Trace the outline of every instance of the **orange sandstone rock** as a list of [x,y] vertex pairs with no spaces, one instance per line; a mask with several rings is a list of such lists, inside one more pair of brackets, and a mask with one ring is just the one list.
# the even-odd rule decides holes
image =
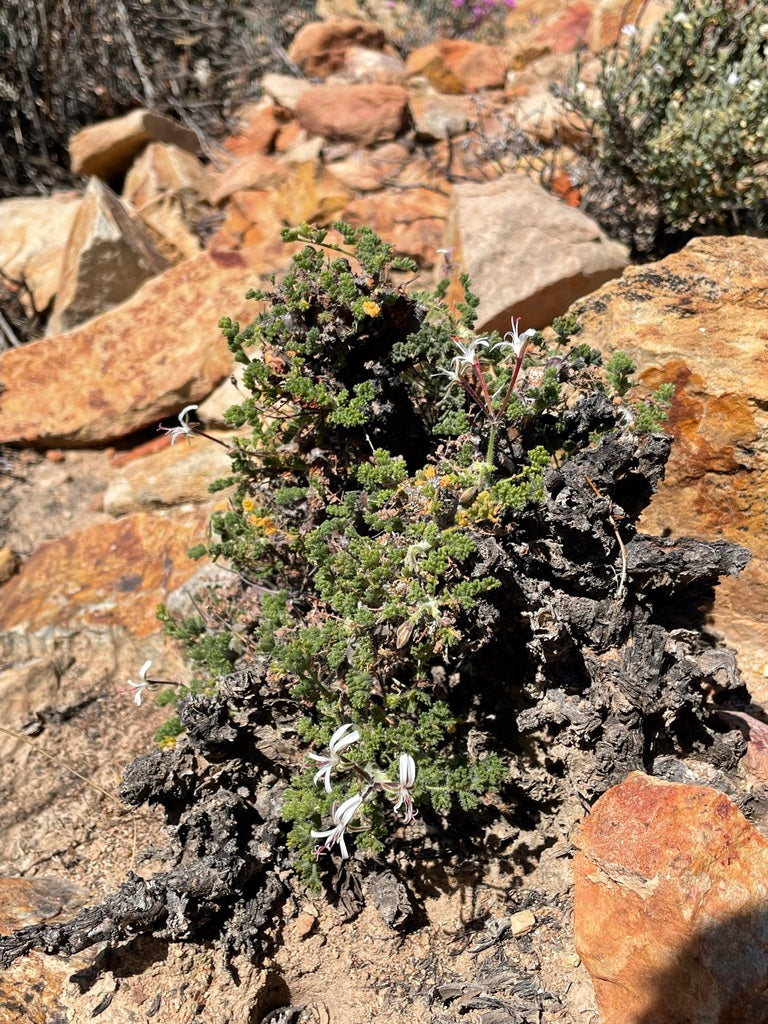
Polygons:
[[72,447],[103,444],[176,414],[185,404],[204,398],[231,370],[231,355],[216,325],[223,314],[247,321],[254,315],[255,305],[244,298],[258,277],[239,253],[213,253],[205,253],[184,262],[145,284],[126,302],[67,334],[44,339],[0,354],[0,378],[5,384],[0,411],[0,442],[26,442],[43,447]]
[[578,951],[593,980],[602,1024],[741,1024],[768,1020],[768,840],[760,835],[726,796],[708,787],[674,784],[633,773],[625,783],[608,791],[596,804],[575,835],[575,940]]
[[200,566],[186,555],[189,548],[204,538],[211,503],[188,510],[176,509],[169,513],[138,513],[108,524],[99,524],[40,545],[17,574],[3,586],[0,630],[39,630],[48,625],[101,628],[124,627],[127,633],[136,637],[148,636],[158,632],[156,609],[166,596],[193,576]]
[[394,138],[402,131],[406,123],[408,94],[402,87],[393,85],[321,85],[308,88],[299,98],[296,108],[296,116],[300,125],[309,132],[333,141],[354,141],[365,145]]

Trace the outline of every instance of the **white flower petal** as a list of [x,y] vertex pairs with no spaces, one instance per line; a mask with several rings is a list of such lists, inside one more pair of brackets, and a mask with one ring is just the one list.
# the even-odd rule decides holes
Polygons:
[[188,428],[187,419],[188,415],[192,412],[198,409],[198,404],[191,404],[184,407],[184,408],[179,415],[179,421],[184,428]]
[[399,779],[401,788],[411,788],[415,782],[416,770],[415,762],[412,756],[404,753],[399,757]]
[[[335,753],[340,744],[345,745],[347,744],[342,744],[342,738],[348,730],[353,729],[353,725],[350,723],[346,723],[335,730],[330,740],[329,747],[331,754]],[[355,739],[359,739],[359,732],[354,732]],[[354,742],[354,740],[348,741],[346,742]]]

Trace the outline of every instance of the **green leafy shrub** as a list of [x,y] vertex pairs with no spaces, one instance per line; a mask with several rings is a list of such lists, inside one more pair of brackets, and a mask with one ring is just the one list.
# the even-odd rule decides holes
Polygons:
[[728,4],[707,0],[675,0],[650,39],[626,25],[615,48],[602,56],[595,90],[582,84],[577,73],[564,95],[568,106],[588,121],[593,148],[587,156],[585,175],[590,206],[609,232],[632,245],[636,254],[659,255],[693,234],[762,232],[767,224],[768,166],[764,160],[768,141],[768,76],[765,69],[768,34],[768,4],[763,0],[741,0]]
[[[282,810],[291,827],[288,839],[304,876],[318,882],[316,849],[346,851],[346,832],[359,832],[357,845],[378,852],[399,809],[410,823],[417,807],[441,816],[475,805],[506,780],[509,768],[489,740],[478,741],[484,697],[472,691],[487,649],[494,642],[501,608],[510,600],[511,568],[502,544],[536,513],[552,463],[593,443],[595,425],[607,436],[633,415],[617,393],[629,391],[632,366],[625,360],[605,373],[599,352],[573,342],[579,326],[570,318],[559,319],[549,341],[533,330],[476,338],[472,329],[477,301],[464,278],[465,298],[453,312],[445,302],[446,281],[433,292],[410,294],[392,282],[392,271],[412,269],[369,229],[336,223],[334,233],[305,225],[284,233],[285,241],[306,241],[280,285],[253,294],[266,308],[245,328],[225,317],[220,324],[235,358],[245,364],[243,386],[248,396],[226,414],[231,426],[244,429],[231,446],[233,494],[228,509],[213,516],[209,555],[229,561],[258,597],[249,626],[240,615],[237,631],[242,659],[267,658],[270,685],[295,707],[295,730],[317,770],[293,772]],[[168,626],[215,675],[230,650],[225,637],[208,636],[200,620]]]

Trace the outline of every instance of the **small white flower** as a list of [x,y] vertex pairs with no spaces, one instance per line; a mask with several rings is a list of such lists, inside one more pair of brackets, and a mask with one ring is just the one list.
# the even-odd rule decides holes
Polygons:
[[318,762],[320,766],[315,774],[313,781],[316,785],[323,778],[326,792],[331,793],[331,784],[330,775],[332,770],[340,763],[342,751],[348,746],[360,739],[360,733],[356,730],[348,734],[348,730],[353,729],[352,723],[346,723],[338,728],[333,734],[329,742],[329,755],[320,755],[313,753],[308,754],[309,758]]
[[335,844],[339,845],[342,859],[348,859],[348,852],[345,841],[344,833],[350,822],[356,814],[363,802],[363,796],[357,795],[349,798],[340,805],[334,808],[332,816],[335,824],[331,829],[323,831],[311,830],[311,837],[319,839],[325,839],[324,843],[316,848],[315,852],[318,856],[322,853],[330,850]]
[[134,701],[137,706],[141,706],[143,693],[149,684],[149,682],[146,677],[148,671],[152,664],[151,660],[147,660],[140,670],[140,677],[142,681],[138,684],[128,679],[128,686],[135,690]]
[[404,823],[408,824],[414,820],[415,814],[412,798],[410,792],[414,784],[416,775],[416,767],[413,756],[403,753],[399,759],[399,784],[396,789],[398,799],[392,810],[397,811],[403,805],[405,813]]
[[172,446],[179,437],[184,436],[189,440],[196,430],[188,421],[189,414],[198,408],[197,404],[186,405],[178,416],[179,426],[173,427],[163,427],[161,424],[158,429],[166,433],[170,438]]
[[511,330],[504,335],[502,341],[498,343],[495,347],[501,350],[511,348],[514,352],[516,357],[520,358],[521,354],[527,346],[529,339],[533,337],[536,333],[535,329],[528,329],[521,334],[518,332],[520,318],[513,318]]
[[455,384],[461,383],[463,376],[462,372],[457,367],[452,365],[452,369],[441,369],[432,374],[433,377],[444,376],[448,377],[449,384],[448,391]]
[[463,344],[458,338],[453,340],[459,350],[459,354],[453,358],[452,363],[454,370],[458,372],[463,368],[473,367],[477,361],[479,349],[488,347],[488,339],[485,337],[471,339],[473,340]]
[[731,86],[738,84],[739,80],[739,74],[735,70],[731,71],[726,80],[728,85]]
[[624,24],[620,30],[623,35],[629,38],[636,36],[637,32],[637,27],[633,24]]

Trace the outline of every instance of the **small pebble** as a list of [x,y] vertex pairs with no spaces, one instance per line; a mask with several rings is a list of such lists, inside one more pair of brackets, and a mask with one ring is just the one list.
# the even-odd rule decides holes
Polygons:
[[528,933],[533,929],[536,923],[535,917],[532,911],[528,910],[524,910],[514,914],[509,918],[511,932],[515,937],[519,937]]
[[298,915],[296,919],[296,931],[300,938],[306,938],[312,933],[317,923],[317,917],[313,914],[302,911]]

